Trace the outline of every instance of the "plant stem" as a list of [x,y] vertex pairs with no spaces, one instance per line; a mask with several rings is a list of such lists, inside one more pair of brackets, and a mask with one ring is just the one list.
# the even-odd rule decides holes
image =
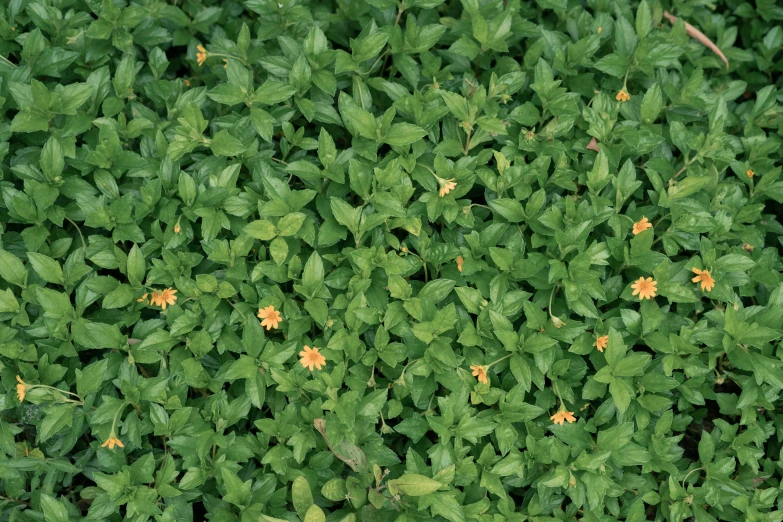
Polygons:
[[83,252],[84,250],[85,254],[87,249],[83,234],[82,233],[79,226],[73,221],[69,218],[65,217],[66,220],[74,226],[77,230],[81,239]]

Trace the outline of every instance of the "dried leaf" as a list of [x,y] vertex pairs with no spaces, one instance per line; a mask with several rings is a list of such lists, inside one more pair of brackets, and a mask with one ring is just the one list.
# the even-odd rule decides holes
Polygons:
[[[716,44],[711,41],[707,36],[694,26],[688,23],[683,21],[687,34],[701,43],[716,54],[726,65],[727,71],[729,67],[728,59],[726,57]],[[679,19],[668,12],[668,11],[664,11],[663,15],[673,24]]]

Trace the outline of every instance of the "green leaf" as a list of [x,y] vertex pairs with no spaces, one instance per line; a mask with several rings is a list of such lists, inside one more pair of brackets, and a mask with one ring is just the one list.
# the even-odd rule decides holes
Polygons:
[[297,89],[290,85],[274,80],[268,80],[255,91],[253,98],[253,102],[260,103],[266,105],[275,105],[288,99],[296,93]]
[[302,226],[306,217],[303,213],[295,212],[297,213],[288,214],[279,221],[277,226],[278,234],[283,237],[292,236],[298,232]]
[[69,517],[68,510],[59,502],[49,495],[42,494],[40,497],[41,506],[43,510],[45,522],[68,522],[70,518]]
[[0,249],[0,276],[7,282],[23,288],[26,287],[27,277],[27,272],[21,260],[9,252],[5,250]]
[[316,505],[312,505],[307,511],[303,519],[303,522],[325,522],[326,517],[322,509]]
[[313,504],[313,499],[308,481],[304,477],[300,476],[294,479],[292,486],[292,501],[297,514],[303,518]]
[[406,474],[399,478],[388,481],[389,489],[392,494],[399,492],[409,496],[422,496],[436,491],[442,487],[442,483],[422,475],[418,474]]
[[415,142],[426,136],[426,132],[418,126],[405,123],[393,124],[383,138],[383,142],[395,147],[401,147]]
[[146,267],[144,256],[137,244],[135,243],[128,254],[127,263],[127,269],[128,279],[131,284],[136,287],[141,286],[145,277]]
[[244,233],[253,238],[265,241],[268,241],[277,236],[277,227],[269,221],[265,220],[258,220],[250,223],[244,227]]
[[210,150],[215,154],[219,156],[236,156],[244,152],[247,148],[239,140],[235,138],[226,130],[222,130],[214,136],[210,142]]
[[355,136],[359,136],[376,141],[377,136],[376,131],[376,121],[373,115],[368,111],[357,105],[350,96],[341,92],[339,96],[339,106],[340,112],[347,129]]
[[51,283],[63,285],[65,281],[61,265],[55,260],[47,256],[34,252],[28,252],[27,254],[31,265],[38,275],[44,280]]

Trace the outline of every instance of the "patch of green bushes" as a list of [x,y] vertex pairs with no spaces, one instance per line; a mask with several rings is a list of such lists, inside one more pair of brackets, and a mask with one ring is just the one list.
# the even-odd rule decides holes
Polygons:
[[782,9],[776,1],[578,0],[6,0],[0,14],[0,521],[416,522],[783,521],[782,454],[783,327],[781,131]]

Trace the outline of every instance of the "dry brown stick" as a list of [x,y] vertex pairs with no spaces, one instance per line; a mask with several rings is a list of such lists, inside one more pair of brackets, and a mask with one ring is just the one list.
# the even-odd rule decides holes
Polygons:
[[[700,42],[718,56],[726,65],[727,71],[729,67],[729,61],[717,45],[710,40],[707,36],[694,26],[688,23],[683,21],[688,35]],[[663,15],[673,24],[679,19],[668,12],[668,11],[664,11]]]

